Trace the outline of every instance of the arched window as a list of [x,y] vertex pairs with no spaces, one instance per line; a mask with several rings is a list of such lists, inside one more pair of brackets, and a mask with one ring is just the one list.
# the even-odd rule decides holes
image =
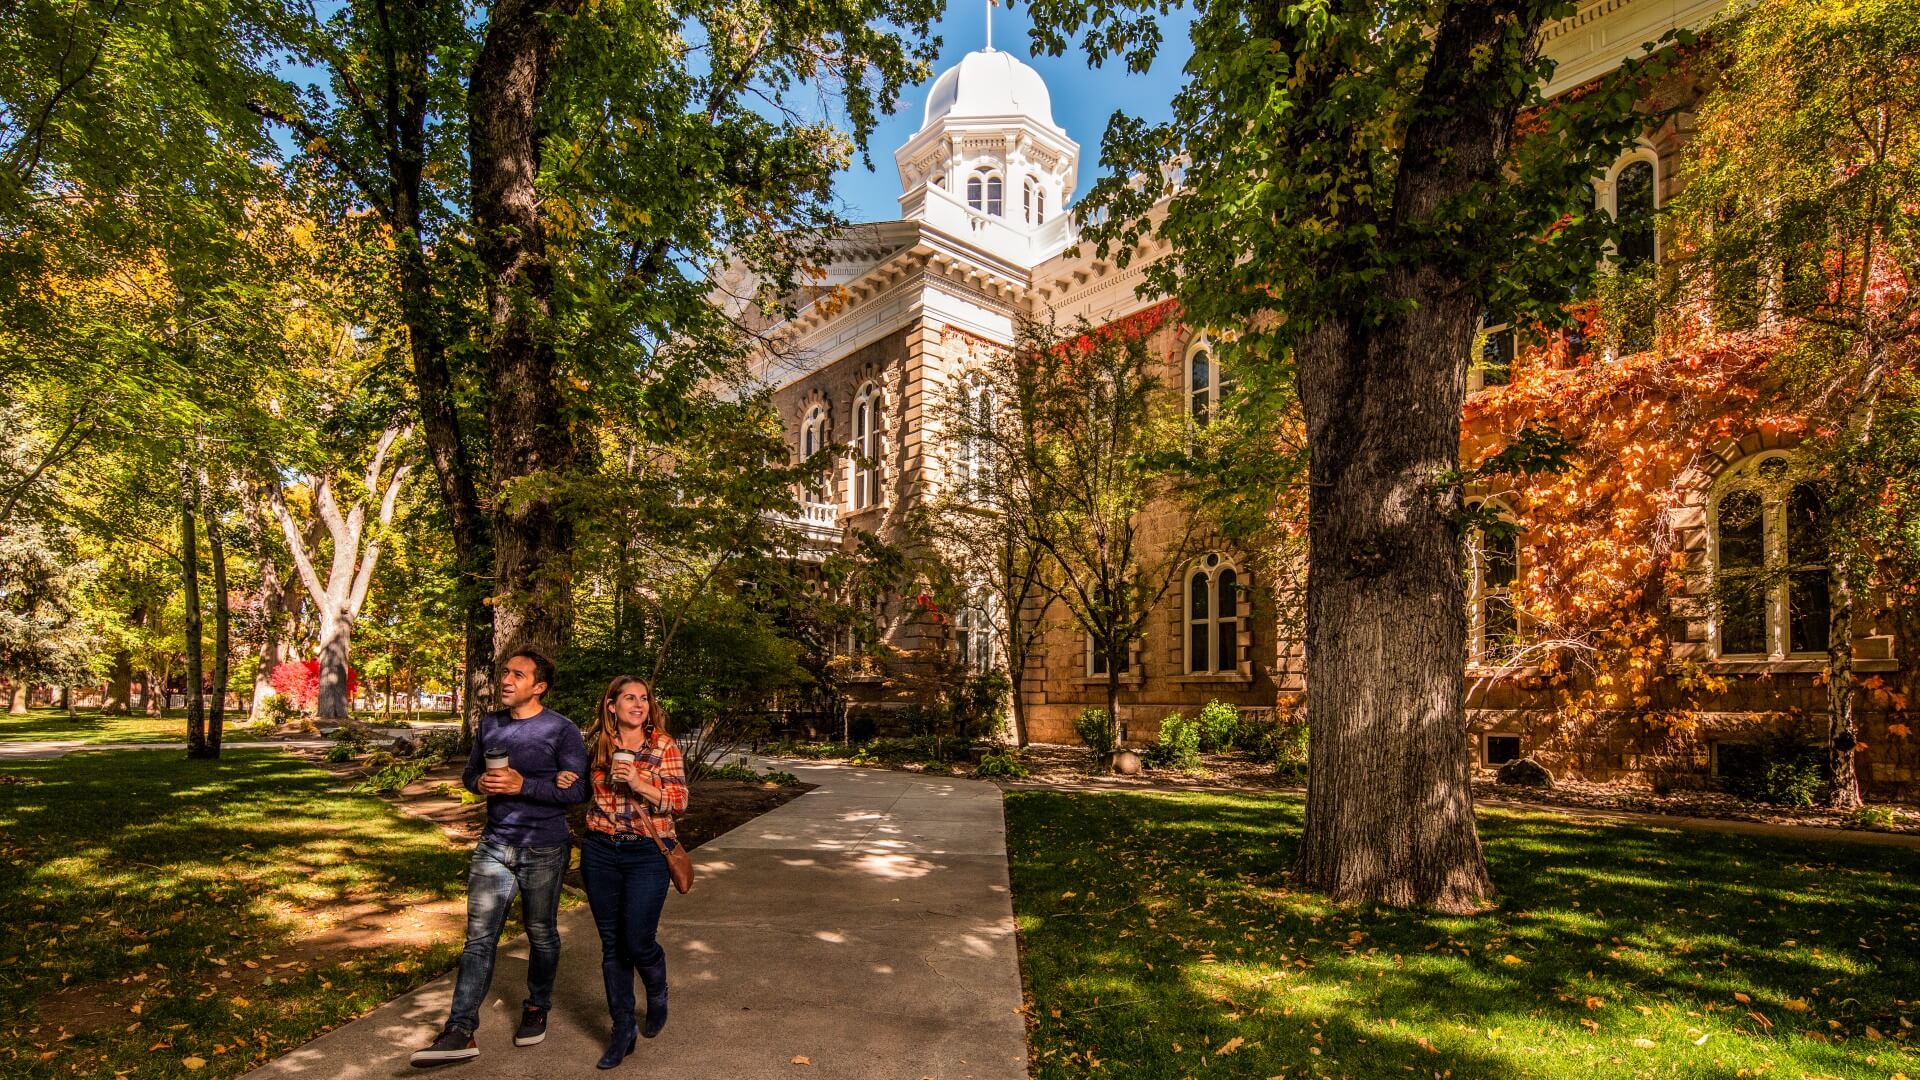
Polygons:
[[1023,185],[1023,218],[1030,225],[1039,225],[1044,223],[1046,212],[1046,197],[1044,188],[1037,177],[1027,176]]
[[969,177],[967,184],[967,200],[970,207],[991,216],[998,217],[1003,215],[1003,180],[998,174],[982,169]]
[[1218,413],[1219,403],[1234,390],[1235,383],[1225,372],[1209,339],[1202,335],[1189,347],[1187,358],[1187,375],[1191,422],[1196,426],[1207,426]]
[[1207,555],[1190,573],[1185,592],[1188,634],[1186,663],[1189,674],[1237,674],[1239,670],[1239,642],[1242,581],[1239,572],[1218,553]]
[[1826,524],[1822,500],[1817,488],[1798,472],[1788,454],[1775,451],[1748,458],[1727,471],[1716,484],[1711,516],[1714,578],[1714,645],[1721,657],[1777,660],[1825,653],[1828,647],[1830,607]]
[[[801,430],[801,461],[809,460],[826,446],[825,410],[817,405],[809,410]],[[827,473],[823,470],[809,484],[808,496],[815,499],[822,497],[827,485]]]
[[991,670],[995,663],[995,640],[991,615],[992,599],[984,590],[974,590],[964,601],[956,615],[954,638],[957,661],[973,670],[982,672]]
[[994,396],[991,388],[979,374],[973,374],[962,380],[959,390],[956,420],[961,429],[958,442],[955,480],[964,489],[976,489],[985,483],[990,462],[995,418]]
[[1475,509],[1495,513],[1502,524],[1475,526],[1468,533],[1469,658],[1476,663],[1497,663],[1507,658],[1519,644],[1519,625],[1512,595],[1518,567],[1518,532],[1504,506],[1491,502],[1474,504]]
[[850,484],[854,509],[859,510],[879,505],[881,501],[880,466],[884,443],[881,428],[881,394],[876,386],[867,383],[856,396],[853,411],[854,455],[851,464]]
[[1656,256],[1655,211],[1657,206],[1655,162],[1643,157],[1636,157],[1623,164],[1615,171],[1612,182],[1612,211],[1622,230],[1615,256],[1620,265],[1631,268],[1653,261]]

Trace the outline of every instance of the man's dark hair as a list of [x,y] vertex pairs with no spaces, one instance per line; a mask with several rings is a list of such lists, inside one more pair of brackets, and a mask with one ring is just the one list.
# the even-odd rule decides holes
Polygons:
[[541,696],[552,691],[555,685],[556,669],[552,661],[540,652],[530,649],[520,649],[510,654],[506,659],[525,658],[534,666],[537,681],[545,685],[546,689]]

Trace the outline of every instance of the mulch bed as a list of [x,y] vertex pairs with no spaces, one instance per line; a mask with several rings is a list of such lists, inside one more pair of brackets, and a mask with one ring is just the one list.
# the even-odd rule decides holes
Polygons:
[[[1523,807],[1700,818],[1859,831],[1861,827],[1841,813],[1820,808],[1793,808],[1756,803],[1714,791],[1677,791],[1658,794],[1646,788],[1563,780],[1552,790],[1504,787],[1494,783],[1492,769],[1482,769],[1473,781],[1476,799]],[[1089,774],[1089,754],[1080,746],[1035,743],[1022,750],[1021,760],[1032,773],[1026,780],[1001,782],[1003,787],[1067,787],[1104,790],[1236,791],[1255,792],[1303,791],[1301,786],[1279,782],[1270,766],[1237,751],[1203,755],[1203,771],[1192,774],[1150,769],[1132,777]],[[1920,812],[1899,808],[1894,825],[1872,831],[1920,836]],[[924,766],[909,763],[895,768],[925,773]]]

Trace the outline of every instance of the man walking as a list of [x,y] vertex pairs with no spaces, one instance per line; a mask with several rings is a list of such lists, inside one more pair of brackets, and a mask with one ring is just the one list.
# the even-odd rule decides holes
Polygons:
[[520,1047],[543,1041],[560,952],[556,919],[561,883],[569,861],[568,805],[586,801],[590,786],[579,781],[588,764],[582,733],[571,721],[541,704],[554,683],[554,664],[539,653],[523,649],[507,658],[500,677],[499,698],[506,711],[483,716],[463,779],[468,790],[487,797],[487,826],[471,858],[466,935],[448,1022],[432,1045],[411,1055],[413,1066],[426,1066],[470,1059],[480,1054],[475,1038],[481,1005],[489,990],[500,936],[516,893],[520,896],[529,945],[528,994],[513,1042]]

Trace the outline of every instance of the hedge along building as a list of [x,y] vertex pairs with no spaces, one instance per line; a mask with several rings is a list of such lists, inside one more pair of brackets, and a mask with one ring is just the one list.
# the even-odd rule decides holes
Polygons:
[[[1779,730],[1815,721],[1826,711],[1819,561],[1795,538],[1816,524],[1818,503],[1796,479],[1794,450],[1805,423],[1759,391],[1757,347],[1710,346],[1682,355],[1528,342],[1492,314],[1471,377],[1462,454],[1470,462],[1503,447],[1530,419],[1552,419],[1611,459],[1582,461],[1573,473],[1470,496],[1516,526],[1512,534],[1469,535],[1463,555],[1471,613],[1469,723],[1463,750],[1485,765],[1528,754],[1564,774],[1685,786],[1705,784]],[[989,49],[970,54],[931,85],[921,128],[895,155],[902,183],[901,220],[858,227],[834,242],[834,260],[762,363],[797,457],[834,444],[852,449],[807,495],[806,525],[823,544],[848,544],[859,530],[897,540],[910,513],[965,477],[965,453],[939,433],[938,410],[988,358],[1013,347],[1020,318],[1131,322],[1166,364],[1161,377],[1204,424],[1234,380],[1216,361],[1208,333],[1136,294],[1148,248],[1127,270],[1071,247],[1078,145],[1053,122],[1046,84],[1016,57]],[[1295,620],[1278,614],[1287,594],[1249,554],[1213,537],[1179,573],[1122,670],[1121,717],[1133,742],[1153,739],[1161,717],[1218,699],[1250,712],[1294,712],[1306,688]],[[1902,693],[1913,659],[1884,602],[1860,603],[1852,655],[1864,683],[1862,781],[1870,797],[1920,796],[1920,754],[1906,742]],[[1713,0],[1599,0],[1545,30],[1545,49],[1559,63],[1549,96],[1578,90],[1672,27],[1705,25],[1724,5]],[[1020,683],[1033,740],[1072,742],[1074,715],[1105,700],[1105,674],[1060,604],[1019,615],[1048,625]],[[1596,203],[1613,211],[1657,207],[1678,190],[1690,116],[1680,108],[1595,182]],[[1008,615],[979,605],[938,618],[913,596],[895,596],[883,611],[887,642],[902,658],[946,649],[983,668],[1001,664],[979,627]],[[1761,570],[1779,580],[1742,607],[1709,603],[1718,580]],[[1659,259],[1660,238],[1648,227],[1614,253],[1622,261]],[[1185,531],[1166,509],[1144,530],[1150,543]],[[883,672],[865,702],[881,705]]]

